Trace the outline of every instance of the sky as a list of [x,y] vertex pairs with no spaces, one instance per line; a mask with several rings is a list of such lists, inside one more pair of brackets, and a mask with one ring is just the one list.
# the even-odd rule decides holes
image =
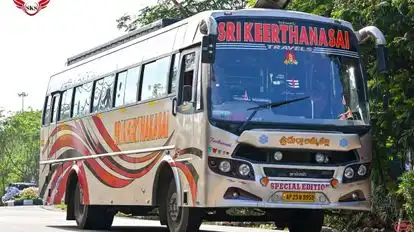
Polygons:
[[0,26],[1,30],[0,41],[0,81],[0,107],[7,111],[18,111],[22,109],[22,99],[17,94],[21,92],[27,92],[28,96],[24,98],[24,108],[42,109],[45,93],[50,76],[64,68],[67,58],[106,42],[126,33],[117,29],[116,19],[126,13],[136,13],[146,6],[155,4],[157,0],[51,0],[47,7],[34,16],[28,16],[14,4],[13,0],[0,0]]

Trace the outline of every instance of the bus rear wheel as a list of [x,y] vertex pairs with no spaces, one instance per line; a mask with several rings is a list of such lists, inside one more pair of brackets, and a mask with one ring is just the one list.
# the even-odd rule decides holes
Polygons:
[[170,183],[166,199],[165,198],[164,205],[166,214],[167,222],[167,226],[170,232],[188,232],[199,231],[199,227],[201,226],[202,221],[202,217],[201,210],[197,208],[185,207],[179,207],[177,203],[178,202],[176,185],[174,179]]
[[322,229],[324,221],[324,211],[322,210],[298,210],[294,212],[293,212],[289,221],[289,223],[288,227],[290,232],[320,232]]
[[81,229],[100,230],[107,230],[111,228],[114,218],[114,213],[107,211],[105,207],[86,205],[83,204],[83,192],[81,187],[79,183],[77,183],[74,194],[74,209],[75,219],[79,228]]

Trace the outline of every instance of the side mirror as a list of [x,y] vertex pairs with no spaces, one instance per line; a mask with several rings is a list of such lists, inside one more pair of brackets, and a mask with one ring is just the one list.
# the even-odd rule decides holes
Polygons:
[[387,47],[386,49],[385,45],[378,45],[376,49],[377,57],[377,61],[378,71],[380,74],[384,74],[388,72],[388,58]]
[[205,35],[207,36],[203,36],[202,41],[201,61],[203,63],[214,63],[215,59],[215,52],[216,40],[216,36],[214,35]]
[[184,85],[186,86],[183,86],[183,102],[190,102],[192,99],[192,86],[188,85]]

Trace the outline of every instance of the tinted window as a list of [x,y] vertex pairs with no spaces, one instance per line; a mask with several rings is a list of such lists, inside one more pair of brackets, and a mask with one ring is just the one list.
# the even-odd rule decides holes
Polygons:
[[160,97],[166,95],[168,90],[168,74],[170,61],[170,57],[167,57],[145,65],[144,70],[141,100],[145,100]]
[[72,98],[73,89],[69,89],[65,91],[62,97],[60,113],[60,120],[64,120],[70,118],[70,114]]
[[174,58],[174,61],[172,69],[170,75],[170,93],[176,93],[177,91],[177,80],[179,65],[179,55],[177,54],[175,54],[173,60]]
[[112,104],[113,88],[114,80],[114,76],[109,76],[104,78],[97,81],[96,82],[94,91],[93,112],[103,111],[111,108]]
[[60,95],[58,94],[56,95],[54,95],[53,100],[54,98],[53,103],[53,112],[51,121],[54,122],[58,121],[57,120],[58,113],[60,100]]
[[116,89],[115,104],[115,108],[124,104],[125,88],[126,79],[127,75],[127,71],[125,71],[120,73],[119,72],[117,79]]
[[136,68],[129,69],[127,72],[126,82],[125,89],[125,96],[124,104],[128,104],[133,103],[137,101],[138,87],[139,75],[140,67],[134,67]]
[[43,117],[43,123],[44,125],[49,123],[50,122],[50,118],[51,102],[51,96],[48,96],[46,99],[44,110]]
[[91,95],[92,83],[87,83],[83,85],[75,88],[75,99],[74,103],[73,116],[82,116],[88,114],[90,109],[90,101]]
[[182,90],[182,96],[181,103],[184,102],[188,102],[192,100],[193,84],[194,75],[195,69],[195,54],[194,52],[184,56],[182,61],[183,73],[183,80],[182,85],[183,83]]

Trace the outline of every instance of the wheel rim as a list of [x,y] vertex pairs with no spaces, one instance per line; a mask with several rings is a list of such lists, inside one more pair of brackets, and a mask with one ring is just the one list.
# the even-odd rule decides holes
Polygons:
[[177,194],[175,193],[173,193],[169,200],[168,209],[168,213],[170,218],[175,222],[177,222],[179,220],[180,212],[179,207],[178,209],[177,198]]

